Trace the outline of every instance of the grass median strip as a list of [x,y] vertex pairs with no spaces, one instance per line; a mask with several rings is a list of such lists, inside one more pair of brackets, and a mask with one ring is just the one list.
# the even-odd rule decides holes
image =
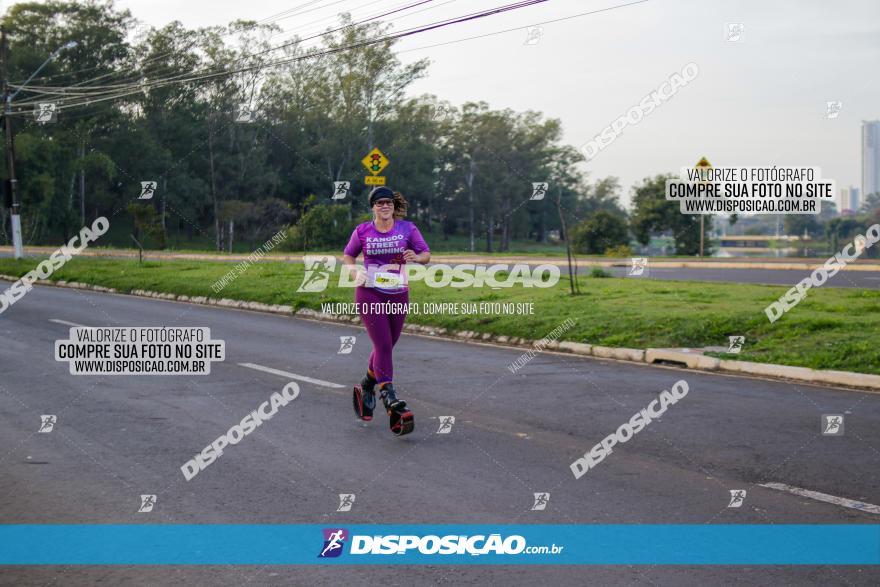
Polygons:
[[[493,302],[534,303],[534,315],[424,314],[410,316],[409,321],[419,324],[538,340],[569,317],[577,323],[562,338],[595,345],[640,348],[727,346],[729,335],[744,335],[745,341],[741,354],[713,354],[724,358],[807,367],[880,374],[880,346],[876,341],[880,326],[880,290],[816,287],[796,308],[772,325],[762,309],[785,292],[789,286],[581,277],[582,296],[570,297],[566,276],[554,287],[547,289],[516,287],[494,290],[487,288],[431,288],[422,283],[411,284],[411,303],[468,303]],[[52,280],[74,281],[114,288],[123,293],[138,289],[181,295],[219,297],[320,310],[322,304],[353,302],[353,290],[330,286],[322,293],[297,293],[305,269],[302,264],[266,261],[255,264],[216,295],[210,286],[229,271],[229,263],[202,261],[151,261],[140,264],[130,259],[74,258],[51,276]],[[0,258],[0,273],[21,276],[34,267],[39,258],[17,259]]]

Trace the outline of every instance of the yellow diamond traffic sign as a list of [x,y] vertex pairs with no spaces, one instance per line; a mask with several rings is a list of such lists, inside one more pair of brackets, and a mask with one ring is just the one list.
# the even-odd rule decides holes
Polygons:
[[374,175],[378,175],[389,163],[388,159],[382,153],[378,148],[375,148],[362,160],[362,164],[366,167],[368,171]]
[[705,156],[699,160],[695,166],[695,168],[698,172],[698,176],[701,182],[707,182],[707,170],[714,168]]

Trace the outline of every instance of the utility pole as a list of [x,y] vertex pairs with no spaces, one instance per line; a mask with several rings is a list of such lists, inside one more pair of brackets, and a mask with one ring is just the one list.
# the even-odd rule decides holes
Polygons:
[[0,27],[0,79],[0,94],[2,94],[4,105],[4,111],[3,115],[4,123],[6,163],[8,176],[6,188],[11,215],[11,224],[15,259],[23,257],[21,232],[20,207],[15,170],[14,144],[11,115],[11,97],[7,77],[8,53],[8,45],[5,28]]
[[699,255],[701,260],[703,259],[704,251],[704,219],[705,217],[702,213],[700,216],[700,246]]

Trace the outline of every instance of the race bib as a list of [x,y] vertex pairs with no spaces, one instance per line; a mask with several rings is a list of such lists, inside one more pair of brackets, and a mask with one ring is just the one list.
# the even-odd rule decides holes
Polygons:
[[373,283],[374,287],[386,289],[396,289],[402,286],[402,279],[400,274],[389,272],[378,271],[374,274]]

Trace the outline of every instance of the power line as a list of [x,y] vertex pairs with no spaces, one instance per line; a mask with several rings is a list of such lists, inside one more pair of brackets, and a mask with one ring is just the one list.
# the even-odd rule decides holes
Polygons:
[[438,47],[477,39],[489,37],[514,31],[523,30],[536,26],[540,26],[564,21],[585,16],[613,10],[647,2],[650,0],[637,0],[632,2],[594,10],[564,17],[535,23],[531,24],[464,38],[441,43],[397,51],[397,53],[404,53]]
[[[92,71],[103,66],[98,65],[74,71],[44,76],[35,79],[38,80],[48,80],[60,77],[65,77],[88,71]],[[222,36],[226,36],[264,24],[271,24],[274,15],[253,24],[229,31]],[[293,10],[313,4],[323,0],[312,0],[302,5],[277,14],[280,15]],[[83,81],[91,81],[115,74],[115,71]],[[150,59],[160,59],[171,55],[175,52],[170,51]],[[197,41],[195,41],[185,48],[185,50],[194,46]],[[331,4],[335,4],[345,0],[340,0]],[[148,59],[145,63],[150,62]]]
[[[541,3],[548,0],[526,0],[519,2],[435,22],[345,46],[312,52],[298,57],[281,59],[276,61],[230,70],[211,72],[212,68],[204,68],[200,74],[190,76],[200,70],[167,78],[118,87],[116,93],[107,96],[108,91],[103,88],[91,97],[87,97],[77,102],[73,101],[68,104],[61,103],[56,109],[61,110],[123,97],[136,94],[146,90],[159,88],[171,84],[209,80],[213,78],[280,66],[303,60],[327,55],[374,44],[390,42],[399,38],[443,27]],[[245,59],[293,45],[309,39],[303,39],[264,51],[248,55],[232,62],[237,63]],[[367,21],[359,21],[333,30],[315,37],[320,37]],[[19,106],[36,105],[39,101],[30,101],[20,102]],[[385,16],[408,8],[404,7],[384,13]],[[431,0],[423,0],[407,7],[424,4]]]
[[[357,43],[266,63],[237,69],[199,75],[187,78],[176,76],[146,84],[135,84],[123,87],[115,94],[106,91],[96,95],[95,99],[88,98],[62,106],[57,109],[67,109],[117,99],[149,90],[187,82],[198,82],[255,70],[270,69],[308,59],[319,58],[327,55],[371,45],[390,42],[402,38],[431,30],[541,3],[547,0],[530,0],[436,22]],[[647,2],[649,0],[638,0],[631,2],[531,24],[436,44],[399,51],[400,53],[420,50],[488,37],[541,25],[554,23],[613,10]],[[21,104],[23,105],[38,103],[37,102]],[[108,93],[111,95],[101,96]]]
[[[199,41],[198,34],[200,30],[186,31],[196,37],[193,41],[181,48],[152,57],[132,68],[113,71],[73,84],[77,86],[102,79],[122,76],[132,74],[135,78],[142,78],[145,74],[154,75],[162,75],[174,68],[169,66],[148,72],[144,70],[146,65],[174,54],[180,51],[188,51],[197,45]],[[260,26],[267,26],[279,18],[269,17],[259,22],[232,29],[220,35],[221,39],[237,33],[254,29]],[[336,17],[338,15],[330,15],[292,28],[269,36],[271,38],[280,34],[284,34],[303,29],[313,24]],[[62,73],[37,79],[48,80],[54,78],[62,78],[86,71],[90,71],[102,67],[99,65],[72,72]],[[343,2],[346,0],[338,0],[322,7],[316,7],[294,14],[290,14],[282,18],[288,18],[301,15],[322,8],[326,8]],[[335,31],[326,31],[322,33],[310,33],[308,39],[317,38],[329,34]],[[383,0],[374,0],[353,9],[356,10]],[[320,0],[313,0],[299,7],[284,12],[306,7]],[[366,18],[363,22],[384,16],[384,13]],[[420,4],[432,1],[433,0],[423,0],[415,4]],[[135,81],[129,81],[124,85],[131,85]],[[393,11],[405,10],[408,6]]]
[[[95,86],[95,92],[89,92],[96,100],[87,99],[86,101],[100,101],[102,95],[108,94],[108,88],[114,88],[119,91],[120,97],[155,87],[162,87],[168,81],[176,81],[181,83],[198,79],[198,77],[189,78],[185,77],[197,72],[208,72],[224,67],[219,65],[196,70],[157,80],[149,80],[141,74],[141,80],[135,83]],[[421,0],[416,2],[376,15],[318,34],[273,48],[242,56],[231,62],[235,64],[243,62],[249,58],[260,55],[309,40],[324,37],[349,27],[361,25],[381,17],[407,10],[412,7],[428,3],[433,0]],[[32,105],[38,102],[33,100],[19,103],[23,105]],[[68,88],[46,88],[46,89],[62,91]],[[248,71],[246,67],[236,73]],[[86,89],[81,85],[78,89]],[[260,69],[262,65],[254,67]]]

